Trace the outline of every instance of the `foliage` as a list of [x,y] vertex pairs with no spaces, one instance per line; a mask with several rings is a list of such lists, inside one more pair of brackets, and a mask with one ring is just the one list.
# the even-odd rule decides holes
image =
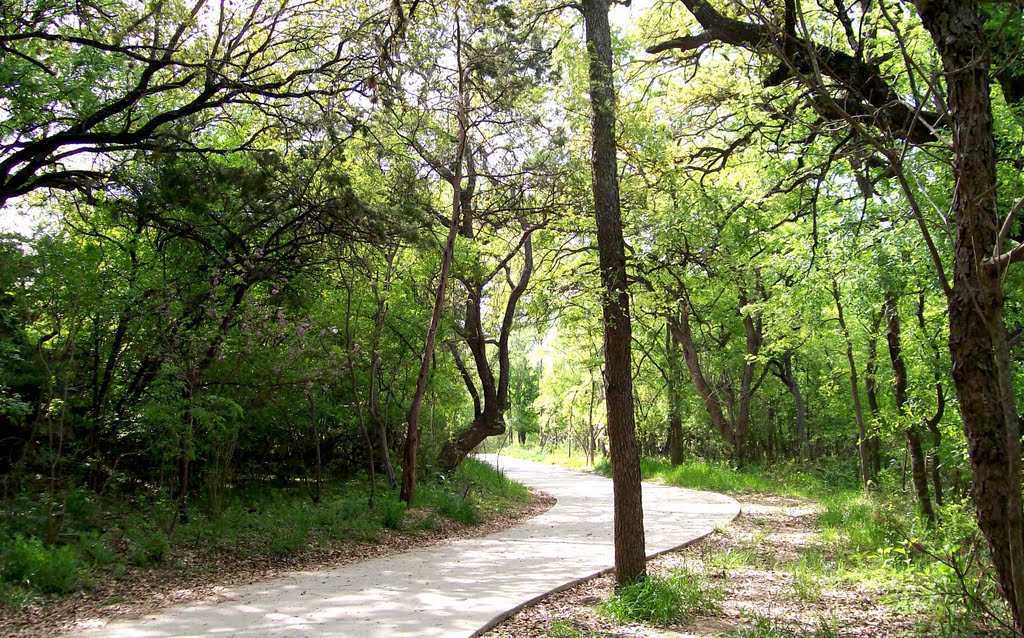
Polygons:
[[[156,565],[188,536],[255,552],[274,529],[270,551],[289,554],[332,538],[370,538],[405,525],[405,511],[385,495],[369,513],[363,488],[338,483],[396,471],[452,206],[465,204],[438,333],[423,404],[420,505],[466,523],[526,496],[461,460],[477,442],[518,456],[536,453],[503,443],[510,432],[566,463],[608,473],[600,290],[589,175],[588,64],[571,13],[525,0],[403,7],[363,2],[60,2],[16,0],[0,8],[0,213],[6,221],[46,220],[36,231],[0,235],[0,466],[4,543],[57,551],[66,542],[92,572],[122,561]],[[615,117],[633,325],[633,400],[646,477],[702,489],[740,493],[771,491],[820,499],[822,540],[862,568],[873,564],[934,583],[952,618],[972,615],[995,598],[981,566],[993,561],[971,534],[980,519],[990,545],[1007,516],[973,517],[993,503],[973,502],[991,456],[978,452],[977,428],[1014,419],[962,419],[970,403],[949,348],[966,342],[950,330],[961,296],[947,294],[976,241],[1001,242],[982,252],[993,269],[990,330],[1005,336],[1006,379],[999,407],[1024,398],[1024,314],[1020,220],[1022,113],[1019,15],[1000,4],[976,8],[993,85],[961,106],[988,109],[973,120],[993,126],[977,149],[996,148],[977,237],[958,226],[972,201],[951,126],[949,57],[926,23],[934,14],[863,3],[774,7],[715,0],[694,16],[684,3],[639,8],[613,40],[620,77]],[[129,504],[137,511],[109,528],[99,512]],[[912,515],[914,501],[938,512],[933,530]],[[245,486],[274,484],[278,498],[253,498]],[[806,595],[814,595],[816,566],[807,565]],[[888,318],[902,317],[897,339]],[[723,39],[722,23],[740,30]]]
[[5,582],[19,585],[27,589],[46,594],[67,594],[86,584],[85,571],[73,546],[45,546],[42,540],[37,538],[27,538],[18,534],[0,557],[2,564],[0,575]]

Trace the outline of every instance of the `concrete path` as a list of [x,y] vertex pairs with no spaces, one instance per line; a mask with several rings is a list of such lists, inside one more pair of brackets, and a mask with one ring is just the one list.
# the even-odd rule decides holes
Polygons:
[[[533,600],[605,571],[613,565],[611,480],[547,465],[503,457],[498,465],[509,477],[555,496],[558,502],[551,510],[519,526],[486,537],[455,541],[326,571],[294,573],[278,579],[237,588],[227,601],[170,608],[158,614],[71,635],[80,638],[184,638],[302,636],[337,638],[459,637],[477,635]],[[685,545],[732,520],[739,512],[739,503],[722,495],[645,483],[643,493],[647,547],[649,556]],[[481,457],[494,464],[495,457]]]

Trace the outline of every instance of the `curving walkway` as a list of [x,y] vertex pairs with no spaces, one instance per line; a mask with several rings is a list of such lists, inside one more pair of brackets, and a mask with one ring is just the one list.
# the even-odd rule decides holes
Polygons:
[[[549,511],[521,525],[487,537],[455,541],[326,571],[294,573],[278,579],[234,589],[228,601],[170,608],[158,614],[69,635],[78,638],[260,638],[278,636],[312,636],[330,638],[456,637],[477,635],[529,603],[609,569],[613,565],[611,480],[517,459],[500,458],[499,465],[509,477],[557,497],[557,504]],[[649,556],[688,544],[732,520],[739,512],[739,504],[727,496],[644,483],[645,530]],[[495,464],[493,455],[482,459]]]

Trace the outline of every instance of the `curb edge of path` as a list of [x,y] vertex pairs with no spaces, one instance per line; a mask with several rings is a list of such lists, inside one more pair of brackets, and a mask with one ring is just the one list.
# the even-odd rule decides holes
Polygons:
[[[532,606],[551,596],[614,571],[614,565],[585,576],[581,577],[553,588],[531,599],[497,615],[480,628],[471,634],[469,638],[476,638],[489,631],[501,623],[524,609]],[[715,531],[717,526],[696,537],[688,540],[676,546],[654,552],[648,555],[645,559],[649,560],[665,554],[683,549],[705,539]],[[742,505],[735,499],[728,495],[712,492],[707,492],[727,497],[737,505],[737,511],[727,524],[731,524],[742,512]]]

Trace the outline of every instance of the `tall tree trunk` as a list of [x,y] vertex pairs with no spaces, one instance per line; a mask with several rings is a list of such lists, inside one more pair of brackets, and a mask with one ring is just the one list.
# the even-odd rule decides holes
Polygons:
[[862,484],[866,487],[875,480],[876,474],[870,457],[868,437],[859,392],[858,375],[851,336],[845,320],[844,313],[837,280],[833,279],[832,286],[832,294],[835,301],[840,329],[845,344],[846,356],[850,371],[851,395],[858,435],[858,446],[859,452]]
[[973,468],[973,494],[980,528],[987,539],[999,589],[1009,604],[1017,633],[1024,633],[1024,513],[1021,502],[1021,452],[1020,429],[1011,376],[1008,336],[1003,318],[1003,272],[997,203],[996,159],[990,89],[991,54],[977,0],[915,0],[922,24],[929,32],[942,59],[953,138],[954,162],[953,210],[957,228],[955,244],[953,284],[948,299],[953,374]]
[[918,297],[917,319],[922,335],[926,338],[933,353],[933,377],[936,396],[936,408],[934,414],[925,420],[925,425],[932,436],[932,446],[926,457],[926,465],[932,481],[936,503],[941,506],[943,502],[943,493],[940,469],[940,450],[942,439],[942,435],[938,427],[944,413],[946,397],[942,382],[941,361],[941,356],[938,345],[928,334],[924,316],[925,302],[925,296],[923,290]]
[[886,338],[894,377],[894,388],[897,410],[902,423],[910,456],[913,483],[921,514],[929,525],[934,524],[936,519],[929,492],[928,479],[919,429],[916,423],[906,421],[908,417],[908,397],[907,392],[908,380],[906,367],[902,355],[902,347],[900,337],[900,323],[896,298],[892,292],[886,292],[883,306],[887,324]]
[[631,331],[625,250],[620,210],[615,135],[615,97],[612,65],[613,61],[607,0],[583,0],[581,7],[584,19],[586,44],[589,56],[589,78],[592,113],[592,147],[591,166],[601,280],[604,293],[602,300],[604,328],[607,425],[610,445],[614,499],[614,537],[616,582],[620,586],[645,578],[645,545],[639,455],[636,437],[632,398]]
[[666,326],[666,333],[667,373],[665,378],[667,387],[669,420],[668,437],[670,461],[673,466],[681,464],[683,460],[681,399],[676,376],[679,372],[678,346],[670,326]]
[[452,190],[452,212],[449,231],[443,251],[438,284],[436,288],[431,318],[425,340],[416,386],[407,418],[407,433],[403,453],[402,482],[399,499],[411,505],[415,489],[418,452],[420,440],[419,422],[430,366],[433,359],[435,342],[444,308],[444,297],[448,282],[455,245],[459,230],[462,205],[463,162],[467,143],[467,119],[465,95],[465,72],[462,66],[461,49],[461,25],[457,15],[456,20],[456,50],[458,95],[457,99],[458,141],[450,183]]
[[868,337],[868,357],[865,369],[865,392],[872,421],[871,431],[868,438],[868,448],[872,474],[876,476],[881,471],[880,444],[879,438],[875,429],[880,417],[880,410],[877,393],[878,345],[878,337],[882,316],[880,312],[874,315]]

